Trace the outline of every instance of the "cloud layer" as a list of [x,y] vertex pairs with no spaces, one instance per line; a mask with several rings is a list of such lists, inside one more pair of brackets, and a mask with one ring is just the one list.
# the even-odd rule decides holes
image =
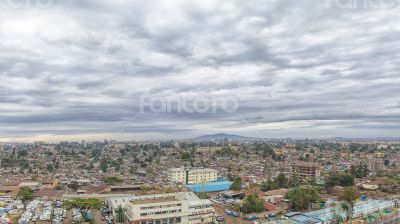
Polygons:
[[[88,0],[70,1],[50,0],[46,1],[24,0],[22,5],[9,0],[0,0],[0,141],[68,140],[116,138],[125,140],[138,139],[183,138],[212,132],[225,132],[266,137],[325,137],[338,136],[353,137],[398,136],[400,128],[400,69],[400,9],[397,2],[383,1],[379,4],[350,5],[343,1],[274,0],[226,1],[162,1]],[[211,105],[219,109],[190,112],[177,110],[179,102]],[[173,110],[160,112],[152,110],[149,105],[156,107],[160,99],[168,99]],[[234,112],[223,110],[223,103],[236,99],[237,107]],[[134,116],[134,121],[119,134],[120,129]]]

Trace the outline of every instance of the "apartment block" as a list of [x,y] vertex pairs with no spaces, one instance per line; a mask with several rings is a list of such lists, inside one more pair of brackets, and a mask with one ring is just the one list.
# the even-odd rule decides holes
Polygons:
[[212,169],[206,168],[195,168],[185,167],[182,167],[178,168],[172,168],[168,170],[168,177],[169,181],[177,183],[188,184],[202,183],[205,182],[216,181],[217,179],[217,171]]
[[207,223],[212,221],[214,210],[212,202],[206,199],[199,199],[193,192],[179,192],[177,193],[150,195],[113,198],[108,199],[106,202],[115,217],[119,206],[121,206],[124,210],[129,223],[136,224],[176,224],[180,223],[185,224]]

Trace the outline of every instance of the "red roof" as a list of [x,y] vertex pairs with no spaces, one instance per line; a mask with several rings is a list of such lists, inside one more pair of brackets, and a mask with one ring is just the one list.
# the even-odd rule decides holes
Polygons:
[[36,198],[37,197],[53,197],[62,196],[62,194],[61,190],[47,189],[41,189],[39,190],[35,193]]
[[260,191],[260,192],[257,193],[257,194],[259,198],[264,197],[266,196],[265,192]]
[[269,211],[272,211],[277,210],[278,206],[274,205],[270,203],[265,203],[265,209]]

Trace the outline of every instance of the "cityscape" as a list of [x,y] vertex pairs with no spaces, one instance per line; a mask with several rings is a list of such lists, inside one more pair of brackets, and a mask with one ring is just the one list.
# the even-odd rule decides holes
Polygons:
[[400,25],[400,0],[174,0],[0,0],[0,224],[400,224]]

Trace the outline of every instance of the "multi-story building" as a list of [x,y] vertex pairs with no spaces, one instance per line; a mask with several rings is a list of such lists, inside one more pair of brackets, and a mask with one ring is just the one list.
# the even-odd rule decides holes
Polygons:
[[199,168],[181,167],[179,168],[172,168],[168,170],[168,177],[169,181],[179,183],[186,184],[190,184],[206,182],[215,181],[217,180],[217,171],[212,169],[206,168]]
[[128,222],[134,224],[173,224],[177,223],[192,224],[212,222],[214,211],[213,205],[211,201],[207,199],[199,199],[193,192],[180,192],[176,193],[151,195],[136,196],[111,198],[106,201],[109,208],[112,212],[114,217],[117,217],[117,212],[120,205],[125,212]]
[[296,176],[300,175],[303,178],[310,179],[314,179],[320,177],[320,166],[318,163],[304,162],[300,162],[292,165],[292,175],[296,175]]

